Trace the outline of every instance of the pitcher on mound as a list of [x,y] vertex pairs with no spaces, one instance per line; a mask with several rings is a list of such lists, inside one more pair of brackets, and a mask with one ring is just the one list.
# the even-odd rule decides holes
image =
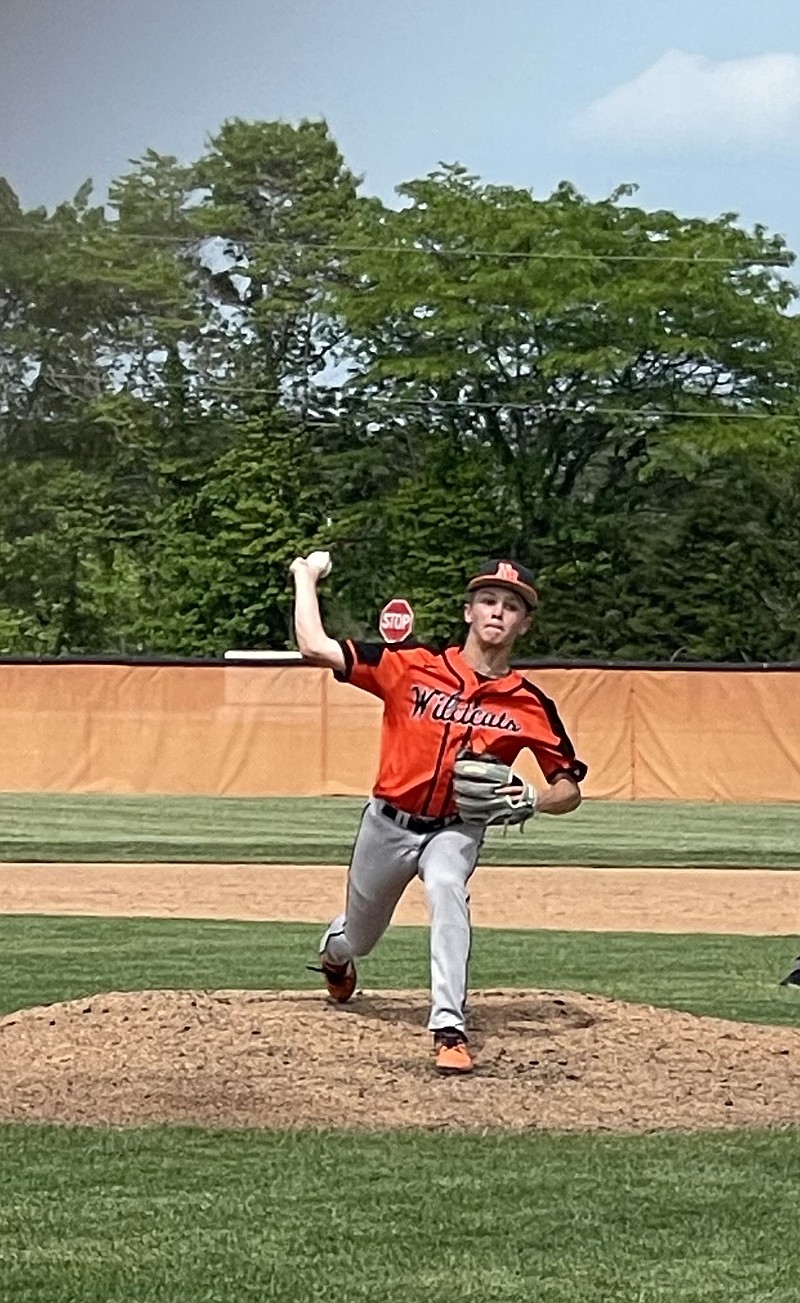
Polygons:
[[[487,825],[523,823],[535,814],[563,815],[578,808],[586,766],[577,757],[553,702],[525,676],[509,667],[515,641],[529,629],[538,599],[531,570],[507,558],[488,561],[468,580],[464,611],[467,632],[464,644],[438,652],[422,647],[332,639],[322,627],[316,585],[330,570],[329,554],[320,552],[293,561],[296,642],[305,661],[332,669],[336,678],[378,696],[384,703],[379,769],[371,797],[364,810],[351,857],[344,912],[332,921],[320,943],[320,965],[330,998],[343,1004],[356,991],[356,959],[369,953],[385,932],[403,892],[416,875],[423,881],[430,917],[431,1012],[428,1026],[433,1035],[436,1069],[443,1074],[469,1073],[473,1066],[467,1035],[466,1008],[471,932],[468,885],[476,866]],[[526,747],[533,753],[547,785],[539,791],[512,772],[511,766]]]

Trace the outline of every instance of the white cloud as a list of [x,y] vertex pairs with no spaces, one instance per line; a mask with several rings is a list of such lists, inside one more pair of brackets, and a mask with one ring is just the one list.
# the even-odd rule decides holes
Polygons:
[[759,148],[781,143],[800,143],[800,56],[792,54],[770,54],[715,62],[707,57],[672,49],[639,75],[596,100],[573,119],[573,130],[584,139],[645,149],[694,149],[712,146]]

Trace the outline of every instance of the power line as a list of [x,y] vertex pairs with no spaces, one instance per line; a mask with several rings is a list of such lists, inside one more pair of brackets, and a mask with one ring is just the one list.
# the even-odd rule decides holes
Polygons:
[[[447,399],[431,396],[409,397],[383,397],[379,395],[350,394],[334,390],[318,392],[319,405],[327,398],[332,399],[339,417],[346,417],[356,405],[379,412],[383,409],[431,407],[449,409],[528,411],[540,414],[578,419],[592,415],[604,415],[717,420],[722,419],[744,419],[768,421],[800,421],[800,414],[724,409],[717,411],[676,410],[668,408],[635,407],[623,408],[602,406],[578,408],[557,407],[543,400],[532,402],[520,402],[512,400],[475,400],[467,398]],[[256,396],[280,399],[292,399],[291,390],[270,387],[211,384],[200,393],[201,402],[211,402],[217,396],[227,399]],[[151,396],[185,390],[188,384],[178,381],[164,381],[151,384]],[[53,379],[59,381],[80,381],[86,378],[76,374],[53,373]],[[137,398],[129,389],[103,391],[102,398],[122,393]],[[187,383],[203,377],[188,375]],[[145,382],[133,382],[141,388]],[[292,409],[281,408],[291,415]],[[140,399],[145,403],[152,399]]]
[[[530,412],[536,417],[551,420],[555,418],[577,421],[593,418],[616,417],[645,420],[650,418],[696,421],[749,421],[791,423],[800,426],[800,413],[773,413],[760,411],[722,410],[716,412],[644,407],[634,408],[598,406],[580,408],[555,408],[543,403],[488,402],[423,398],[403,400],[360,400],[365,409],[375,404],[372,411],[366,413],[368,423],[374,423],[387,414],[387,409],[396,408],[406,412],[413,407],[497,411]],[[16,416],[0,412],[0,420],[12,424],[37,423],[43,426],[115,424],[111,417],[94,415],[83,417],[40,417],[30,414]],[[353,415],[351,400],[338,407],[339,420],[315,419],[312,413],[300,413],[288,408],[275,408],[279,415],[296,420],[314,430],[324,428],[340,429],[348,416]],[[214,410],[193,414],[181,413],[180,420],[186,424],[217,419],[221,414]],[[238,417],[223,413],[225,424],[241,424],[258,418],[251,413]],[[151,406],[152,414],[163,414],[165,409]],[[277,396],[276,391],[247,391]]]
[[[791,267],[795,261],[794,252],[774,253],[766,257],[750,257],[740,258],[735,255],[688,255],[645,253],[624,253],[496,250],[448,247],[424,247],[417,245],[369,245],[334,243],[319,243],[312,240],[266,240],[267,247],[277,249],[308,249],[323,253],[378,254],[401,254],[427,257],[444,256],[448,257],[518,261],[656,263],[734,265],[737,269],[749,267]],[[161,235],[153,233],[119,231],[113,227],[101,232],[77,232],[81,236],[110,235],[115,239],[154,244],[174,245],[221,240],[231,243],[249,243],[260,238],[252,235],[217,236],[200,232],[188,232],[183,235]],[[0,234],[64,236],[74,234],[52,226],[26,227],[0,226]],[[669,240],[653,241],[653,248],[670,244]],[[239,273],[247,276],[247,268],[241,268]]]
[[[107,418],[89,417],[83,418],[71,416],[67,417],[39,417],[29,414],[17,417],[10,416],[6,413],[0,413],[0,429],[5,421],[8,425],[35,424],[41,428],[57,430],[64,426],[70,427],[95,428],[102,426],[112,426],[116,424]],[[331,429],[342,430],[342,421],[314,421],[309,425],[313,431],[320,429]],[[225,417],[225,427],[252,423],[254,419],[252,415],[230,416]],[[187,426],[214,419],[214,413],[204,416],[181,416],[181,424]],[[286,425],[286,432],[293,432],[307,427],[297,421],[294,425]],[[281,415],[291,419],[295,414],[281,409]],[[0,459],[4,449],[0,448]],[[124,423],[119,424],[125,428]]]

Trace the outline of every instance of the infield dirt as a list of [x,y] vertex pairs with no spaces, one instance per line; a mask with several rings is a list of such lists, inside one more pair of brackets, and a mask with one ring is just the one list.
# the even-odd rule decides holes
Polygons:
[[[471,1078],[441,1080],[434,1075],[425,992],[363,992],[345,1007],[333,1006],[318,992],[160,991],[104,994],[9,1015],[0,1022],[0,1120],[122,1125],[165,1122],[240,1127],[330,1127],[644,1131],[800,1124],[800,1029],[741,1024],[581,994],[511,990],[474,993],[469,1024],[478,1067]],[[475,922],[487,926],[784,934],[797,931],[800,873],[754,870],[486,869],[476,876],[473,900]],[[16,865],[0,865],[0,910],[14,912],[323,920],[340,906],[344,876],[342,868],[238,865]],[[424,923],[425,905],[419,883],[414,883],[397,914],[402,923]]]
[[800,1029],[741,1024],[575,993],[502,990],[475,993],[469,1012],[477,1072],[463,1079],[437,1079],[425,1024],[427,997],[423,992],[361,992],[348,1006],[333,1006],[318,992],[160,991],[100,994],[91,998],[21,1011],[0,1020],[0,1120],[123,1126],[163,1122],[239,1127],[433,1128],[446,1130],[533,1129],[627,1131],[794,1125],[800,1124]]
[[[506,867],[482,865],[470,883],[473,923],[485,927],[768,935],[800,934],[800,871],[761,869],[605,868],[524,866]],[[344,866],[257,864],[158,863],[4,863],[0,865],[0,913],[18,913],[168,917],[317,922],[321,929],[342,907],[346,874]],[[422,884],[415,879],[404,895],[394,917],[395,923],[425,925],[428,917]]]

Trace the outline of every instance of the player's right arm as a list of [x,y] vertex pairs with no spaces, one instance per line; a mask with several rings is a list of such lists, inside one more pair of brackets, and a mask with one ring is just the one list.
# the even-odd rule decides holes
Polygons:
[[320,566],[302,557],[296,557],[290,568],[295,587],[294,625],[296,641],[303,659],[315,665],[327,667],[341,674],[345,669],[345,657],[341,645],[327,634],[322,623],[317,592],[317,585],[322,572]]

